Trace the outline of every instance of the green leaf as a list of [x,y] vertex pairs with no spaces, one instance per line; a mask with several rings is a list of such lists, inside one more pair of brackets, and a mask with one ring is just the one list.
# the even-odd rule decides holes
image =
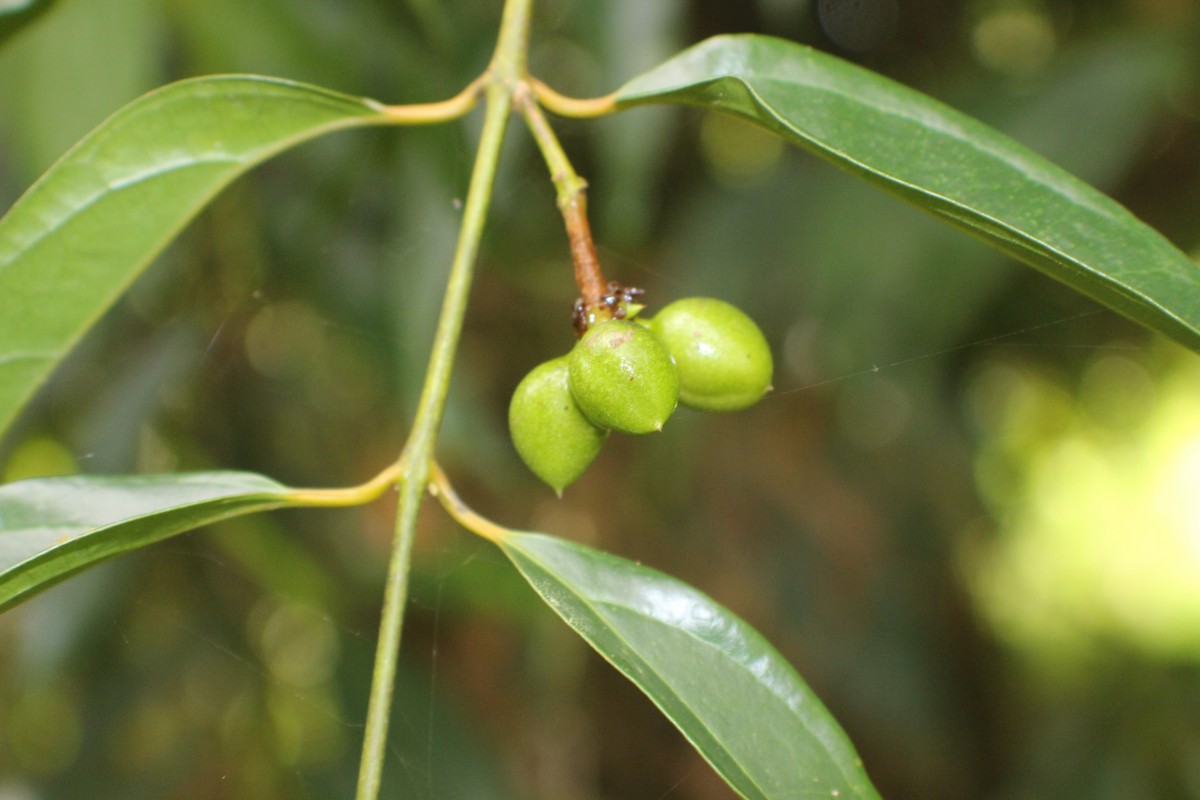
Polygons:
[[38,17],[54,5],[55,0],[4,0],[0,5],[0,44],[2,44],[11,36]]
[[72,476],[24,480],[0,486],[0,610],[20,602],[71,575],[107,559],[215,521],[257,511],[307,503],[300,494],[261,475],[241,472],[209,472],[168,475],[123,477],[99,476]]
[[711,38],[626,84],[618,93],[618,104],[677,103],[716,109],[745,118],[1029,264],[1123,314],[1200,351],[1200,266],[1113,200],[999,132],[927,96],[848,62],[791,42],[761,36],[743,35]]
[[604,657],[645,692],[729,784],[746,799],[818,797],[879,798],[846,735],[785,659],[746,623],[702,593],[666,575],[608,554],[544,535],[510,532],[497,539],[501,547],[542,598]]
[[181,81],[144,96],[109,118],[65,155],[0,220],[0,431],[4,430],[56,363],[127,287],[140,271],[220,189],[252,166],[289,147],[329,131],[388,121],[379,104],[310,86],[253,76],[224,76]]

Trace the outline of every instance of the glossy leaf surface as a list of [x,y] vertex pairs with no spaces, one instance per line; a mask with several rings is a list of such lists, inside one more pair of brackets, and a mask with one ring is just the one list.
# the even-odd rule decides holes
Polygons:
[[512,532],[500,538],[501,547],[542,598],[595,649],[644,691],[738,793],[752,799],[812,797],[878,798],[846,734],[784,658],[751,627],[704,594],[664,574],[617,557],[549,536]]
[[109,558],[213,522],[254,511],[303,504],[288,488],[257,474],[238,472],[212,472],[148,476],[72,476],[24,480],[0,486],[0,609],[11,606],[73,574]]
[[709,39],[623,86],[618,104],[675,103],[699,106],[731,113],[751,121],[1031,265],[1121,313],[1200,351],[1200,268],[1175,246],[1108,197],[1001,133],[925,95],[846,61],[795,43],[767,37],[744,35]]
[[292,145],[336,129],[385,122],[381,107],[369,101],[286,81],[244,76],[193,79],[173,84],[140,98],[108,119],[71,150],[26,193],[0,221],[0,432],[4,429],[57,362],[119,296],[144,267],[219,190],[250,167]]

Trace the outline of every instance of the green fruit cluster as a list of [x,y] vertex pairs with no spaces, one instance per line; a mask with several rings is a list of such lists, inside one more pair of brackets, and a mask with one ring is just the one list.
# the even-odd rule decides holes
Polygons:
[[679,403],[704,411],[734,411],[753,405],[770,389],[773,365],[769,346],[757,325],[735,306],[712,298],[688,298],[669,304],[653,320],[605,320],[590,327],[569,354],[539,365],[519,383],[509,407],[509,428],[516,449],[529,468],[558,493],[580,476],[598,453],[609,431],[638,435],[660,431]]

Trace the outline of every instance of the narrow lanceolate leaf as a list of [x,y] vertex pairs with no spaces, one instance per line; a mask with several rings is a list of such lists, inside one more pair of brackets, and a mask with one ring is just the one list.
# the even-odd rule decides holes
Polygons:
[[668,576],[617,557],[548,536],[513,532],[498,539],[502,548],[543,599],[594,648],[645,692],[739,795],[753,800],[807,798],[878,798],[847,736],[785,659],[749,625],[700,592]]
[[136,477],[76,476],[24,480],[0,486],[0,609],[11,606],[73,574],[109,558],[213,522],[246,513],[304,503],[292,490],[260,475],[240,472],[212,472]]
[[66,154],[0,220],[0,432],[5,429],[25,401],[81,335],[214,194],[248,168],[290,146],[335,129],[386,122],[386,116],[376,103],[314,87],[252,76],[223,76],[183,81],[148,94],[116,113]]
[[794,43],[758,35],[713,37],[628,83],[619,91],[618,104],[679,103],[716,109],[748,119],[1031,265],[1133,319],[1200,351],[1200,266],[1114,201],[997,131],[922,94],[862,68]]

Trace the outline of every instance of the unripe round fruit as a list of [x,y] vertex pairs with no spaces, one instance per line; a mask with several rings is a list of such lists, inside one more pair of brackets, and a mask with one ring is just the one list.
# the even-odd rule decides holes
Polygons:
[[679,394],[679,377],[671,356],[650,330],[633,322],[609,319],[592,326],[579,341],[569,356],[570,390],[583,413],[597,426],[625,433],[644,434],[660,430],[677,405]]
[[680,401],[689,407],[707,411],[731,411],[746,408],[758,401],[770,388],[773,369],[772,357],[767,341],[754,321],[733,305],[713,298],[685,298],[667,305],[649,323],[649,327],[675,359],[680,378]]
[[607,431],[599,429],[584,416],[573,398],[568,385],[568,356],[562,356],[535,367],[519,384],[514,392],[509,409],[510,435],[521,458],[532,471],[560,495],[563,489],[579,477],[598,454],[607,436]]

